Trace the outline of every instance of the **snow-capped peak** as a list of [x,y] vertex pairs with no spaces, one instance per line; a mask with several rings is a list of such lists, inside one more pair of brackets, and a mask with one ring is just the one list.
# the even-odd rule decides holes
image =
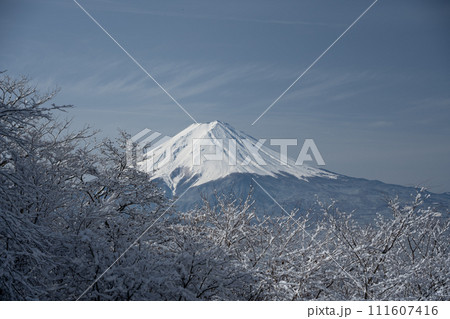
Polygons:
[[296,166],[292,160],[288,159],[287,165],[282,165],[279,154],[263,144],[263,140],[259,141],[243,132],[236,130],[229,124],[219,121],[214,121],[207,123],[197,123],[191,125],[176,135],[147,153],[147,159],[140,164],[141,168],[146,170],[152,175],[151,179],[163,179],[175,194],[178,184],[187,183],[196,186],[225,177],[234,173],[246,173],[276,177],[281,174],[290,174],[302,179],[314,176],[320,176],[332,178],[336,176],[326,171],[306,166]]

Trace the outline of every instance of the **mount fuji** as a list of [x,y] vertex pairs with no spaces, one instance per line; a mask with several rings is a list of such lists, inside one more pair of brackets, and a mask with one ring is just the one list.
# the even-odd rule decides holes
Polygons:
[[[148,145],[146,159],[138,164],[139,168],[150,173],[151,179],[160,185],[169,197],[179,197],[175,205],[182,210],[187,210],[201,205],[203,196],[214,202],[215,194],[232,194],[237,197],[245,198],[251,189],[258,213],[267,215],[282,214],[283,210],[299,209],[299,213],[309,210],[318,212],[317,200],[328,204],[332,202],[342,211],[353,212],[353,216],[360,221],[371,222],[377,213],[387,213],[387,200],[396,196],[408,202],[418,193],[415,188],[389,184],[378,181],[351,177],[305,165],[295,165],[295,161],[286,157],[283,162],[279,154],[256,139],[220,121],[213,122],[193,124],[171,138],[156,146]],[[440,194],[428,193],[427,205],[437,207],[446,214],[450,205],[450,194]],[[151,173],[147,168],[151,166]]]

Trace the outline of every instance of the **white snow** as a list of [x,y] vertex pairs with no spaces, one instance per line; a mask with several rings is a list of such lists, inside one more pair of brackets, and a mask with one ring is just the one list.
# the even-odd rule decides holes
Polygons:
[[[267,142],[259,149],[258,154],[267,165],[259,165],[248,149],[244,144],[249,142],[254,145],[258,143],[256,139],[240,131],[236,130],[228,124],[218,121],[207,123],[193,124],[165,142],[152,149],[146,160],[140,163],[139,167],[144,170],[153,164],[152,180],[162,178],[175,194],[178,183],[189,181],[193,182],[192,186],[196,186],[225,177],[233,173],[249,173],[259,175],[266,175],[275,177],[279,174],[287,173],[302,179],[309,177],[318,176],[332,178],[337,176],[323,170],[304,165],[300,166],[294,165],[294,160],[288,158],[288,165],[281,165],[279,154],[266,146]],[[216,146],[200,145],[201,165],[194,165],[193,139],[211,139]],[[204,154],[214,154],[219,143],[223,144],[222,160],[206,160]],[[236,140],[236,157],[233,156],[233,149],[229,144],[230,140]],[[229,165],[235,161],[236,165]],[[171,157],[166,156],[171,153]],[[250,162],[246,165],[249,158]]]

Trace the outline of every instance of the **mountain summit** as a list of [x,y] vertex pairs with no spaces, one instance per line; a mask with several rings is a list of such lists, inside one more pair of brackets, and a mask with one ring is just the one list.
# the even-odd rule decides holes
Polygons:
[[179,185],[183,183],[188,184],[192,187],[197,186],[229,176],[234,173],[249,174],[274,177],[291,175],[304,180],[308,178],[317,176],[336,179],[336,175],[323,170],[303,165],[296,165],[292,159],[288,158],[286,163],[282,162],[279,154],[264,144],[265,140],[259,141],[243,132],[236,130],[229,124],[219,121],[214,122],[193,124],[151,151],[145,164],[153,167],[152,179],[162,179],[175,194]]

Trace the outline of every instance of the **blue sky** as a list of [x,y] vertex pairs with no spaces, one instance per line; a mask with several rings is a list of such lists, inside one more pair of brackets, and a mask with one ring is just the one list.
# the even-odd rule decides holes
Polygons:
[[[327,163],[325,168],[343,174],[410,186],[421,185],[437,192],[450,192],[450,9],[449,1],[427,0],[381,0],[284,96],[254,126],[250,125],[373,1],[360,0],[256,1],[157,1],[79,0],[80,4],[96,18],[110,34],[179,101],[197,121],[204,122],[220,119],[258,138],[313,138]],[[131,60],[72,0],[2,0],[0,4],[0,69],[7,69],[10,75],[29,75],[43,91],[59,86],[62,90],[54,102],[76,106],[63,116],[73,117],[76,127],[86,123],[110,136],[116,135],[118,126],[133,134],[147,127],[171,136],[191,124],[192,120],[150,79]],[[292,147],[292,154],[298,154],[299,148]]]

